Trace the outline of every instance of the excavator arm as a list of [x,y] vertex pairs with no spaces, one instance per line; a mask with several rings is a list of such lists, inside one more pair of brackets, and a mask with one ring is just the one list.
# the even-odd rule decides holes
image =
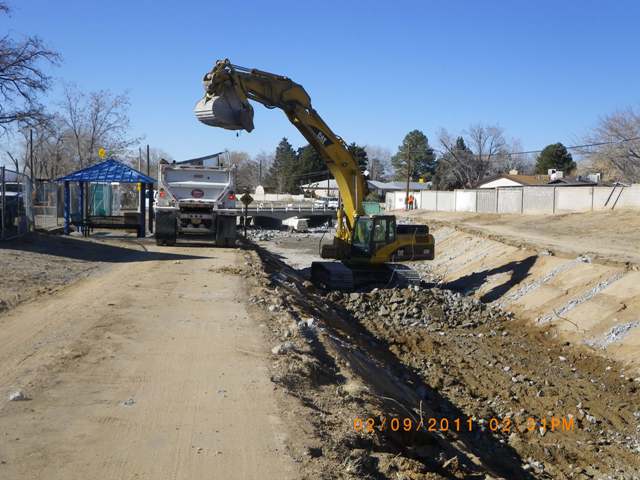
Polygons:
[[235,130],[243,129],[250,132],[253,128],[253,110],[249,100],[258,102],[269,108],[279,108],[284,111],[290,121],[319,153],[325,161],[329,170],[334,177],[341,195],[342,204],[338,211],[336,238],[348,245],[351,241],[353,231],[358,216],[363,215],[362,201],[366,193],[366,182],[357,162],[348,150],[344,141],[334,133],[313,108],[309,96],[303,87],[286,77],[255,69],[248,69],[230,64],[229,59],[217,61],[212,70],[204,76],[205,97],[196,105],[196,114],[200,121],[209,125]]

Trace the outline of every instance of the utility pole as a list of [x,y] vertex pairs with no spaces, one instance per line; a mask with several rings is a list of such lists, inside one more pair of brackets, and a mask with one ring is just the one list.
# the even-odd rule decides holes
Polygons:
[[262,157],[260,157],[259,164],[259,180],[258,184],[261,185],[262,185]]
[[148,143],[146,146],[146,153],[147,171],[147,176],[150,176],[150,148]]
[[138,171],[142,171],[142,154],[141,147],[139,147],[139,154]]
[[29,141],[30,146],[29,151],[30,149],[30,176],[33,181],[34,175],[33,154],[33,129],[30,129],[30,143]]
[[405,206],[405,210],[409,210],[409,191],[410,187],[411,169],[411,163],[410,158],[406,158],[407,166],[407,178],[406,185]]
[[5,240],[6,208],[6,167],[1,165],[0,170],[0,186],[1,190],[0,192],[2,196],[0,199],[0,206],[1,220],[2,222],[0,226],[0,240]]

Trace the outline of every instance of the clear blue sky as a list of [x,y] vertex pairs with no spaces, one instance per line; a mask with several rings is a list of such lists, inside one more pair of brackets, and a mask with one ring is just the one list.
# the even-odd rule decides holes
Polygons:
[[509,137],[520,138],[525,149],[534,149],[559,140],[567,144],[577,141],[602,114],[640,102],[640,2],[636,1],[325,1],[177,1],[8,0],[14,14],[1,20],[0,28],[15,34],[37,34],[65,57],[62,66],[51,71],[56,78],[73,81],[86,90],[106,89],[130,92],[133,132],[180,159],[222,150],[271,151],[284,135],[297,147],[305,142],[281,112],[256,105],[255,130],[250,134],[225,131],[199,124],[191,110],[201,95],[201,78],[218,58],[229,57],[234,63],[287,75],[307,88],[315,107],[336,133],[349,142],[378,145],[394,150],[410,129],[422,129],[433,142],[440,126],[457,133],[476,121],[501,125]]

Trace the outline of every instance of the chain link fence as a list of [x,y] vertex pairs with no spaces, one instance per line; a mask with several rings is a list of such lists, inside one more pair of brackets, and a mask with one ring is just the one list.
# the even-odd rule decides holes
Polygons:
[[8,240],[23,236],[33,229],[32,194],[32,187],[31,180],[27,175],[14,171],[2,166],[0,169],[0,240]]
[[34,225],[37,229],[49,230],[54,229],[63,225],[63,192],[59,183],[51,180],[36,180],[34,184],[33,205]]

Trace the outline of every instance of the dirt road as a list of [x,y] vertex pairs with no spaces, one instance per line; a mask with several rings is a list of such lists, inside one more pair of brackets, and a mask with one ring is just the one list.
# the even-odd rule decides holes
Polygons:
[[[116,264],[55,294],[20,306],[0,316],[0,479],[98,479],[299,478],[292,458],[283,454],[286,431],[280,419],[267,364],[268,355],[258,322],[247,313],[243,278],[230,272],[230,266],[245,263],[240,250],[180,247],[156,252],[156,246],[146,245],[150,251],[136,256],[131,263]],[[27,401],[8,401],[8,395],[18,389],[31,399]]]

